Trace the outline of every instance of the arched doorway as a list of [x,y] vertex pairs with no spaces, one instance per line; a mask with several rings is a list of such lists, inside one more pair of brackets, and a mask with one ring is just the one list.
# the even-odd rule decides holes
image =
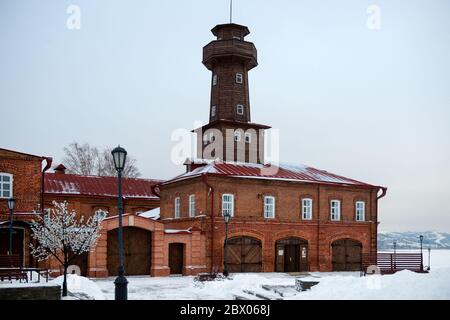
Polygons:
[[228,240],[228,269],[230,273],[247,272],[261,272],[262,268],[262,246],[261,241],[255,238],[243,236],[233,237]]
[[301,272],[309,270],[308,257],[308,243],[306,240],[299,238],[292,237],[290,238],[283,239],[276,241],[275,248],[276,259],[276,263],[275,272]]
[[[151,232],[144,229],[133,227],[123,227],[123,243],[124,265],[126,275],[150,275],[151,247]],[[118,229],[114,229],[107,232],[107,262],[108,274],[111,276],[117,275],[119,263],[118,242]]]
[[182,274],[183,272],[184,249],[184,244],[180,243],[172,243],[170,244],[169,245],[169,262],[170,274]]
[[331,244],[332,250],[332,263],[333,271],[361,271],[361,262],[362,244],[358,241],[350,239],[340,239],[335,241]]
[[[12,255],[18,255],[20,259],[20,266],[24,266],[24,228],[17,227],[13,227],[12,232]],[[7,255],[9,250],[9,223],[7,227],[3,227],[3,224],[0,230],[0,255]]]

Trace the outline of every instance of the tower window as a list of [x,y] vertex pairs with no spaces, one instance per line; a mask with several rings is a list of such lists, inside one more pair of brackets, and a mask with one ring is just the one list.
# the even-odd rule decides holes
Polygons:
[[213,75],[212,84],[214,86],[218,85],[217,84],[218,77],[217,74],[215,74]]
[[245,142],[247,143],[251,143],[251,133],[245,133]]
[[216,113],[216,106],[212,106],[211,111],[211,116],[214,117],[215,117]]
[[239,104],[238,104],[236,108],[236,111],[238,115],[243,115],[244,113],[244,106]]
[[241,141],[241,133],[239,131],[235,131],[234,134],[234,140],[237,142]]
[[215,137],[213,132],[210,132],[209,142],[214,142],[215,141]]
[[241,84],[243,83],[243,75],[240,73],[236,73],[236,83]]

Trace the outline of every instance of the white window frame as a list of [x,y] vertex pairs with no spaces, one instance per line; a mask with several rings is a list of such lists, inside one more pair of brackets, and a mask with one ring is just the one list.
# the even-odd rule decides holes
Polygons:
[[251,137],[252,137],[251,133],[245,133],[245,142],[249,144],[251,143]]
[[235,131],[234,134],[234,141],[236,142],[240,142],[241,140],[241,132],[239,131]]
[[212,80],[212,85],[215,86],[216,86],[218,82],[218,78],[217,74],[214,74]]
[[196,213],[195,206],[195,195],[193,194],[189,196],[189,217],[195,217]]
[[[222,197],[222,217],[226,211],[229,211],[231,217],[235,216],[234,215],[234,195],[232,194],[223,194]],[[229,198],[227,201],[226,198]]]
[[[264,196],[264,218],[271,219],[275,218],[276,210],[276,200],[274,196]],[[271,200],[271,203],[268,202],[268,200]]]
[[180,197],[176,197],[174,200],[174,216],[176,219],[181,218],[181,201]]
[[[5,199],[12,198],[13,196],[13,175],[5,172],[0,172],[0,198]],[[3,182],[3,177],[9,177],[9,182]],[[9,189],[4,189],[4,184],[9,184]],[[7,196],[5,196],[3,195],[5,191],[9,191],[9,195]]]
[[211,116],[214,117],[215,117],[216,113],[216,107],[214,104],[211,109]]
[[[240,115],[244,115],[244,106],[241,104],[237,104],[236,107],[236,114]],[[241,111],[241,112],[239,111],[240,109]]]
[[[330,219],[333,221],[340,221],[341,219],[341,201],[335,199],[330,201]],[[337,207],[333,205],[337,203]]]
[[[365,221],[365,202],[363,201],[356,201],[355,204],[355,220],[358,221]],[[359,205],[362,205],[360,208]]]
[[312,220],[313,201],[311,198],[303,198],[301,199],[302,213],[302,220]]
[[235,78],[236,83],[239,84],[243,84],[243,74],[241,73],[236,73]]

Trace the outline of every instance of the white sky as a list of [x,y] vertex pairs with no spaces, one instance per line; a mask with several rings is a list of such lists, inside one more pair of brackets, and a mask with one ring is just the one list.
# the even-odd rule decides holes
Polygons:
[[[250,72],[252,121],[270,125],[280,130],[280,155],[283,162],[302,163],[359,180],[389,187],[388,196],[380,201],[380,230],[429,230],[450,231],[450,210],[448,204],[450,196],[450,85],[450,2],[445,0],[336,1],[330,0],[313,1],[285,0],[276,1],[234,0],[234,22],[247,25],[252,33],[248,38],[258,49],[259,66]],[[64,147],[73,141],[86,142],[99,146],[115,146],[120,143],[136,158],[143,177],[170,178],[184,169],[171,163],[171,133],[178,128],[192,129],[195,121],[206,122],[208,117],[210,74],[201,63],[203,46],[213,39],[210,29],[216,24],[228,22],[228,0],[167,1],[133,1],[91,0],[51,1],[0,0],[0,147],[54,157],[56,163],[62,159]],[[376,31],[366,28],[367,8],[373,3],[381,7],[381,29]],[[81,30],[66,29],[67,8],[72,3],[81,8]]]

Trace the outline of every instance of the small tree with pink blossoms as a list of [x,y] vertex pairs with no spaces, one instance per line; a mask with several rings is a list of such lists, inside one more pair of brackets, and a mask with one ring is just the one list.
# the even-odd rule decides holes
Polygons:
[[78,221],[76,218],[76,211],[68,211],[68,203],[65,201],[60,203],[53,201],[54,208],[50,209],[48,213],[31,222],[32,237],[37,240],[37,245],[30,244],[31,254],[40,261],[53,257],[60,262],[64,269],[64,278],[62,295],[67,297],[67,270],[72,260],[77,256],[88,251],[95,246],[97,241],[100,236],[101,222],[107,215],[103,212],[97,212],[85,222],[82,216]]

